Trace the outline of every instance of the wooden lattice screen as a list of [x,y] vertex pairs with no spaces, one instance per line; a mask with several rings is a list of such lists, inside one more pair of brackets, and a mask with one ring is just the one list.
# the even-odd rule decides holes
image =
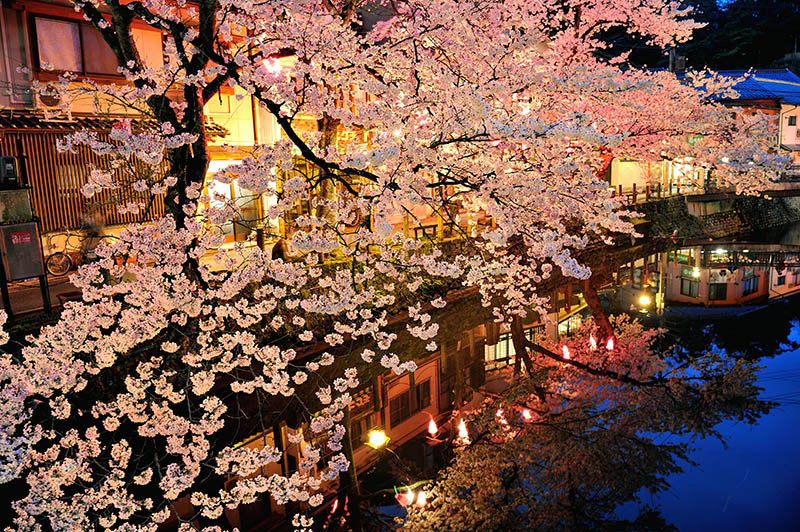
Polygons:
[[[77,147],[74,153],[60,153],[56,148],[56,140],[68,132],[37,131],[33,132],[16,132],[6,131],[0,142],[0,155],[12,155],[20,158],[18,138],[21,142],[25,160],[25,167],[35,215],[41,219],[44,232],[66,229],[77,229],[83,226],[89,217],[106,225],[115,225],[140,222],[162,216],[164,211],[163,195],[153,197],[148,192],[136,193],[129,187],[125,187],[127,197],[149,206],[148,212],[130,213],[120,213],[111,191],[103,191],[89,200],[80,192],[92,168],[110,169],[107,159],[99,157],[85,146]],[[116,178],[124,179],[128,176],[127,172],[116,171]],[[144,166],[135,160],[134,167],[143,172]],[[100,140],[111,142],[105,134],[98,134]]]

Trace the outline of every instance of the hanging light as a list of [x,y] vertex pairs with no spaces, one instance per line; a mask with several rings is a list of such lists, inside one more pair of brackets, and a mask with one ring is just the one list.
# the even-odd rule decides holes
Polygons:
[[594,336],[592,335],[590,335],[589,340],[591,350],[593,351],[597,349],[597,342]]
[[610,351],[612,351],[613,350],[615,345],[613,336],[609,337],[607,342],[606,345],[606,349]]
[[523,418],[527,421],[529,421],[532,419],[532,415],[529,409],[523,409],[521,414]]
[[564,359],[569,360],[570,358],[570,352],[566,344],[562,347],[562,351],[563,357]]

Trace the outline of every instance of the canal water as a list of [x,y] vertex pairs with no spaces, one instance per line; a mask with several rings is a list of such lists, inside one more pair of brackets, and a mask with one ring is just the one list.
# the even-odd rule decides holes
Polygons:
[[[743,421],[726,421],[715,427],[725,442],[710,437],[688,441],[672,434],[658,435],[656,444],[689,443],[691,463],[680,463],[684,471],[667,476],[668,489],[654,494],[639,492],[641,504],[627,503],[609,517],[609,530],[637,530],[613,522],[617,519],[635,519],[645,505],[659,512],[665,523],[647,530],[714,531],[800,531],[800,259],[800,224],[788,228],[717,242],[650,242],[605,255],[604,279],[613,279],[616,285],[603,291],[607,306],[625,309],[648,324],[666,328],[664,349],[674,346],[687,355],[706,352],[712,347],[733,357],[744,357],[760,365],[757,383],[763,390],[758,398],[775,402],[775,406],[752,425]],[[514,348],[509,331],[491,326],[492,320],[474,300],[455,301],[437,314],[440,372],[439,405],[452,404],[453,398],[447,388],[458,372],[469,374],[470,384],[490,386],[494,370],[507,371],[514,360]],[[414,410],[401,401],[406,393],[390,384],[384,393],[391,438],[399,444],[391,453],[376,453],[362,445],[355,450],[355,457],[380,455],[382,461],[358,474],[365,494],[411,485],[417,479],[435,478],[436,471],[446,460],[446,453],[427,439],[426,426],[433,417],[443,424],[449,414],[443,409],[395,416],[394,411]],[[579,287],[574,286],[567,291],[549,287],[558,302],[558,335],[568,335],[588,311]],[[399,331],[398,345],[409,359],[426,351],[424,343]],[[437,399],[427,400],[428,389],[423,385],[434,371],[423,363],[414,376],[426,399],[416,401],[433,409]],[[382,513],[399,517],[405,515],[389,492],[378,504]],[[362,437],[371,426],[359,412],[351,414]],[[661,313],[652,304],[646,308],[636,307],[646,293],[651,301],[665,304]],[[544,325],[525,330],[531,339],[549,334]],[[403,432],[403,423],[413,425],[417,435],[408,440]],[[560,522],[542,530],[573,530]],[[569,307],[580,310],[570,315]]]
[[[697,466],[686,465],[683,473],[668,476],[669,490],[653,496],[642,494],[643,502],[661,510],[663,517],[682,531],[800,531],[800,347],[800,295],[740,317],[733,317],[711,323],[697,322],[683,331],[702,331],[691,343],[716,343],[729,352],[743,352],[757,357],[762,368],[757,383],[763,388],[762,397],[780,404],[754,425],[727,420],[717,427],[726,442],[711,438],[693,442],[694,451],[690,456]],[[665,438],[661,442],[681,442],[679,438]],[[631,512],[629,506],[621,511],[622,516]]]
[[[698,465],[685,465],[684,472],[668,476],[669,490],[655,495],[642,494],[643,503],[659,509],[666,520],[682,532],[706,531],[800,531],[800,295],[792,295],[759,305],[744,307],[740,313],[734,306],[726,317],[719,315],[721,309],[696,308],[693,313],[683,313],[681,320],[669,322],[671,335],[689,351],[715,345],[730,354],[741,354],[756,360],[763,367],[758,376],[762,397],[780,404],[754,424],[726,420],[717,427],[726,442],[711,437],[694,442],[690,458]],[[790,254],[800,245],[800,224],[749,237],[744,241],[783,245]],[[684,441],[676,437],[663,437],[663,442],[677,443]],[[631,515],[632,504],[620,510],[620,516]]]

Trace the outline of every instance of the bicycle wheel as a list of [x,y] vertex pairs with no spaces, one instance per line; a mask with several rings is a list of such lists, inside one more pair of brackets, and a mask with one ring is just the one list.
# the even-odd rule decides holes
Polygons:
[[45,265],[47,272],[54,276],[60,276],[65,274],[72,269],[72,261],[68,254],[61,252],[55,252],[47,257]]

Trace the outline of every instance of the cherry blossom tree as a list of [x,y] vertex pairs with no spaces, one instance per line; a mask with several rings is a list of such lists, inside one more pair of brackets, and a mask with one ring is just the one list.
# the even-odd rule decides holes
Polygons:
[[526,360],[527,376],[513,380],[514,384],[502,393],[489,396],[479,409],[469,414],[470,438],[457,445],[452,463],[428,484],[420,483],[427,495],[425,506],[411,506],[403,530],[657,530],[669,529],[667,524],[649,507],[629,520],[614,517],[622,503],[641,500],[642,494],[663,491],[669,487],[664,478],[692,463],[688,455],[692,440],[708,436],[723,438],[714,427],[727,418],[753,423],[774,405],[757,397],[760,390],[755,384],[756,365],[713,348],[701,353],[688,353],[676,347],[660,348],[659,329],[646,329],[626,316],[612,318],[618,344],[611,350],[592,341],[599,329],[591,320],[561,345],[539,345],[514,333]]
[[[766,126],[759,116],[734,118],[703,95],[726,89],[711,73],[698,73],[681,83],[670,73],[627,69],[623,59],[601,60],[601,31],[621,25],[661,46],[687,39],[695,25],[672,0],[387,1],[383,2],[204,0],[196,2],[74,0],[75,7],[97,28],[118,59],[128,84],[102,86],[65,73],[58,82],[37,89],[60,94],[66,113],[73,98],[92,94],[100,112],[122,104],[158,124],[148,130],[122,120],[107,139],[82,131],[63,139],[62,150],[85,146],[110,160],[109,168],[94,168],[83,194],[127,186],[115,172],[134,159],[142,173],[133,177],[136,191],[164,194],[168,212],[162,219],[130,227],[98,249],[99,261],[84,265],[73,278],[84,299],[65,306],[58,323],[10,344],[0,363],[0,479],[24,483],[13,506],[16,530],[151,530],[174,518],[182,530],[230,528],[224,512],[263,495],[303,508],[318,506],[331,482],[350,467],[344,418],[360,377],[353,364],[329,379],[318,370],[337,361],[338,347],[350,340],[374,339],[377,349],[363,355],[365,362],[399,373],[416,369],[394,353],[388,317],[402,309],[409,311],[409,332],[436,350],[437,324],[415,304],[423,283],[476,287],[500,320],[545,308],[535,286],[558,268],[565,275],[585,280],[592,272],[574,256],[591,242],[633,232],[630,215],[596,175],[608,150],[641,160],[690,157],[742,192],[762,191],[782,162],[765,150]],[[204,187],[210,154],[203,106],[226,85],[249,92],[273,116],[283,135],[276,144],[255,146],[241,161],[212,177],[276,199],[268,218],[284,217],[299,200],[314,205],[310,215],[295,217],[288,261],[244,245],[222,250],[219,224],[245,220],[234,203],[210,204]],[[267,445],[258,450],[236,445],[245,437],[268,429],[270,415],[288,410],[300,411],[310,427],[291,438],[304,456],[296,471],[268,476],[254,474],[279,461],[283,450]],[[162,68],[146,67],[131,30],[135,19],[164,33],[166,61]],[[418,206],[453,229],[453,240],[413,239],[399,230],[403,220],[418,217]],[[362,143],[333,143],[334,136],[350,131],[362,135]],[[310,528],[313,519],[301,512],[293,518],[296,528]],[[323,122],[317,133],[299,127],[309,117]],[[298,156],[312,164],[314,173],[295,171]],[[193,511],[180,512],[175,501],[189,499]],[[120,208],[147,209],[134,203]]]

